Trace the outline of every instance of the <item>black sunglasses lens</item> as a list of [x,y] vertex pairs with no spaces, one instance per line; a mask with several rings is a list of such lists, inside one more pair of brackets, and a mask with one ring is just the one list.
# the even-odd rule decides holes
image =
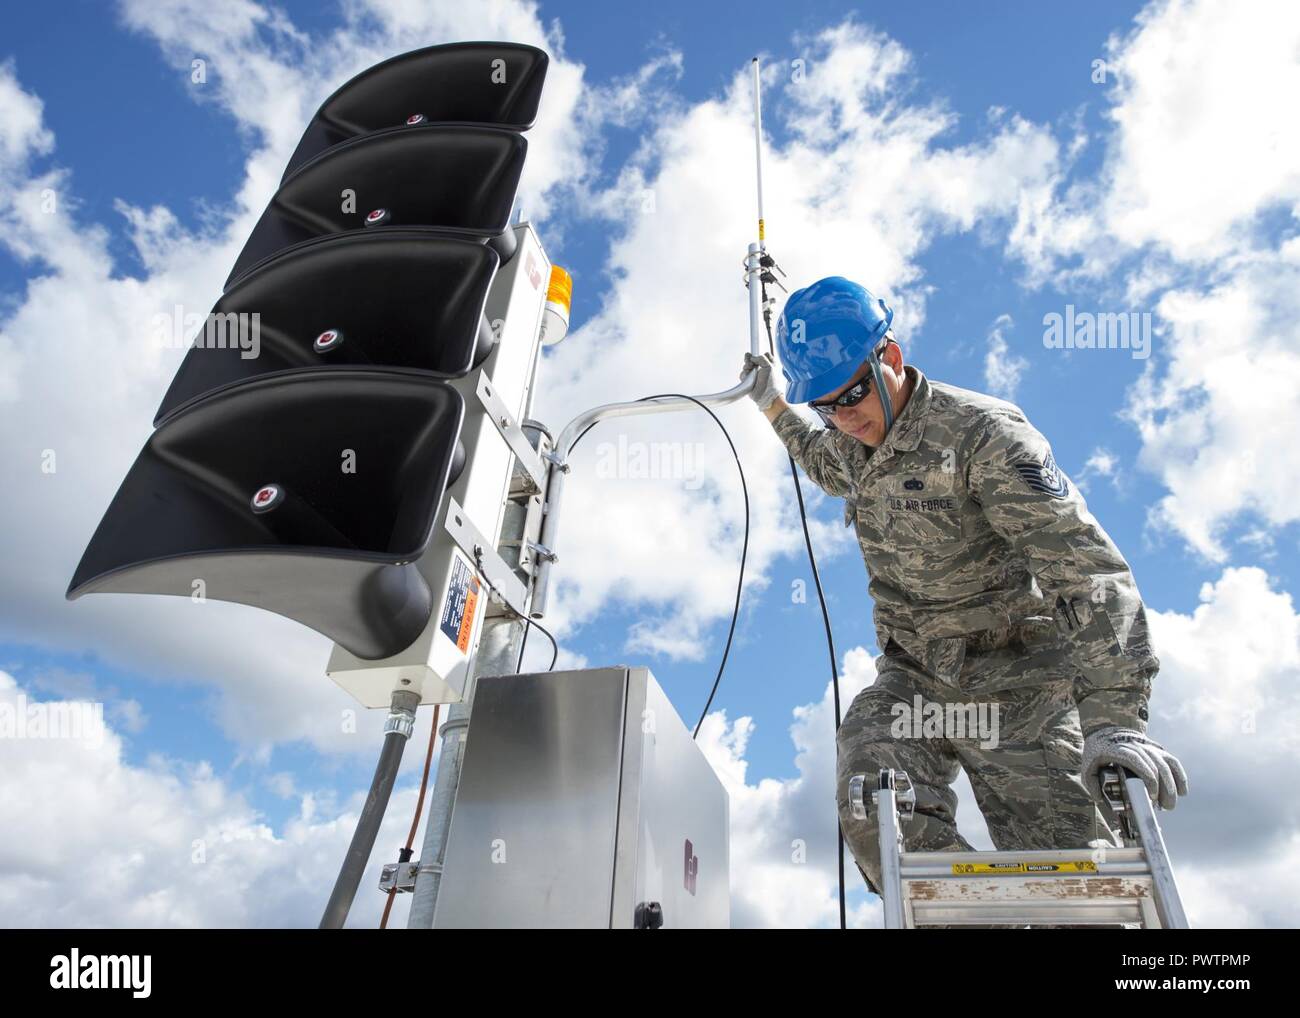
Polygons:
[[840,406],[851,407],[858,405],[870,394],[872,387],[872,376],[870,374],[841,396],[837,402]]
[[869,373],[866,377],[844,393],[831,404],[810,404],[823,418],[830,420],[833,416],[836,407],[850,408],[859,404],[869,395],[872,389],[873,376]]
[[861,383],[845,395],[845,405],[850,406],[855,406],[864,400],[871,391],[871,381],[869,378]]

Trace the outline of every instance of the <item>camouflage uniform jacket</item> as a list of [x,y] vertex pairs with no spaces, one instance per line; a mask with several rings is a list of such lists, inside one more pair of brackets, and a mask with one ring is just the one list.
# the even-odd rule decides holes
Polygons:
[[914,390],[883,444],[876,450],[837,430],[811,425],[790,409],[773,421],[775,431],[804,472],[828,494],[845,498],[844,525],[854,524],[870,580],[878,644],[882,650],[891,638],[940,681],[956,685],[968,650],[1019,644],[1026,633],[1044,635],[1064,646],[1076,676],[1074,693],[1085,735],[1106,723],[1146,730],[1151,680],[1160,666],[1149,645],[1145,610],[1129,566],[1053,458],[1049,444],[1016,406],[999,399],[927,379],[917,368],[906,366]]

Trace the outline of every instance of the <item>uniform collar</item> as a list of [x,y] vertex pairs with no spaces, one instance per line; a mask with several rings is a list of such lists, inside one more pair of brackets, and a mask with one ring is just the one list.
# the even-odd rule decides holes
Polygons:
[[882,444],[872,453],[871,460],[885,459],[894,452],[915,450],[923,437],[925,420],[932,396],[932,389],[927,379],[919,369],[911,365],[904,365],[905,376],[912,382],[912,394]]

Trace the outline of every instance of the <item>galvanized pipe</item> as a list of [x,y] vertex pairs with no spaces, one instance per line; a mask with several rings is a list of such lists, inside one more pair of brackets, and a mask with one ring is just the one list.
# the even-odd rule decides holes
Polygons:
[[[462,767],[465,737],[472,709],[473,692],[479,675],[514,674],[527,622],[513,613],[485,619],[462,700],[450,706],[446,721],[440,730],[442,743],[425,828],[415,886],[407,925],[408,929],[428,929],[432,927],[441,880],[444,855]],[[508,547],[501,542],[527,540],[525,525],[527,512],[511,503],[505,509],[498,546]],[[540,444],[542,428],[534,422],[525,421],[524,429],[534,447]]]

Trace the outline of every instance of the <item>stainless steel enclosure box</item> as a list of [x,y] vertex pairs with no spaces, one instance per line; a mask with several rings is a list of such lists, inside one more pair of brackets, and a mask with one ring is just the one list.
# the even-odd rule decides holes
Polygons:
[[442,928],[635,928],[659,906],[663,928],[729,927],[729,821],[727,793],[647,667],[617,667],[480,678],[475,689],[461,778],[449,834],[434,924]]

